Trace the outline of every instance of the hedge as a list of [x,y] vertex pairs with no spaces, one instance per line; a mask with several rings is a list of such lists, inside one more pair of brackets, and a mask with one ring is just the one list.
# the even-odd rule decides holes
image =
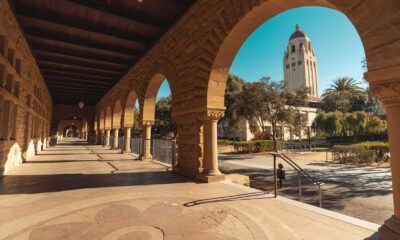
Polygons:
[[[263,152],[274,151],[273,144],[273,140],[253,140],[249,141],[245,141],[235,142],[234,144],[234,148],[237,152],[252,153],[259,152]],[[278,141],[277,143],[277,147],[278,149],[282,149],[283,143],[283,141]]]
[[338,161],[341,163],[351,163],[355,164],[360,163],[365,163],[369,164],[377,161],[383,157],[383,155],[389,151],[388,143],[382,142],[363,142],[358,144],[348,145],[337,145],[333,146],[333,154],[334,160]]
[[224,146],[235,145],[233,144],[237,141],[233,141],[225,139],[219,139],[218,141],[218,145],[220,146]]

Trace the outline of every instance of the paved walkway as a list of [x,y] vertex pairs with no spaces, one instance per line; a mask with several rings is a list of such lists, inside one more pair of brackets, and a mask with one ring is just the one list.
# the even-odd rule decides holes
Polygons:
[[[318,180],[326,184],[323,188],[324,208],[369,221],[379,224],[383,224],[386,219],[390,218],[394,211],[393,206],[391,172],[389,168],[356,167],[312,161],[300,160],[295,160],[296,163]],[[273,181],[273,158],[269,155],[229,154],[220,154],[219,156],[221,169],[226,172],[237,173],[248,175],[253,178],[258,180]],[[297,200],[297,174],[293,172],[288,164],[280,159],[276,162],[282,163],[287,171],[287,184],[293,186],[292,188],[282,192],[283,196],[290,197]],[[312,186],[305,190],[309,191],[309,198],[304,201],[313,204],[317,204],[316,192]],[[303,184],[307,183],[304,179]]]
[[283,198],[276,199],[259,191],[227,182],[204,184],[174,175],[163,166],[150,162],[137,161],[133,155],[121,154],[112,150],[106,150],[99,146],[59,145],[44,151],[30,162],[17,167],[2,178],[0,185],[0,239],[30,239],[34,240],[61,239],[116,239],[120,240],[131,239],[139,240],[150,239],[188,239],[193,240],[202,239],[270,239],[284,240],[289,239],[347,239],[377,239],[376,225]]

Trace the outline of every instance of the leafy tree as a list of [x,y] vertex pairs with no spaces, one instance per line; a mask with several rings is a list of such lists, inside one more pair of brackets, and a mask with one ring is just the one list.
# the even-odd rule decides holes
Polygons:
[[243,86],[245,85],[245,81],[239,77],[234,75],[230,74],[227,81],[224,100],[227,107],[223,118],[219,122],[219,127],[224,129],[224,133],[229,133],[229,131],[238,127],[237,125],[239,121],[239,117],[236,112],[237,112],[238,102],[238,97],[239,93],[243,90]]
[[346,113],[344,116],[345,127],[344,125],[342,129],[346,129],[354,135],[354,142],[358,141],[357,140],[357,137],[365,132],[366,127],[367,123],[367,113],[358,111],[360,112]]
[[331,88],[326,89],[322,96],[322,103],[321,107],[323,111],[330,112],[338,111],[345,112],[361,111],[365,111],[369,110],[373,106],[368,101],[369,99],[368,92],[358,86],[358,84],[353,78],[347,77],[342,77],[334,80],[330,87]]
[[367,121],[365,129],[365,133],[368,134],[373,134],[382,133],[387,131],[387,122],[384,120],[382,120],[376,116],[370,116]]
[[239,99],[237,112],[242,117],[250,121],[257,121],[263,132],[267,135],[265,124],[267,121],[271,124],[272,130],[272,138],[274,142],[274,150],[277,151],[277,136],[278,126],[282,126],[287,125],[291,126],[295,123],[296,114],[298,114],[298,107],[306,105],[307,99],[307,92],[305,89],[301,89],[294,93],[289,93],[285,90],[286,86],[284,81],[273,81],[267,76],[261,78],[258,82],[246,83],[243,87],[243,91],[238,95]]
[[318,114],[314,120],[314,125],[317,131],[317,132],[330,136],[331,140],[331,145],[333,145],[333,137],[338,136],[340,136],[343,132],[343,125],[342,123],[343,113],[337,111],[335,112],[328,112],[330,113],[322,112],[318,113]]
[[176,137],[177,132],[177,128],[176,124],[172,121],[171,117],[172,97],[170,96],[168,97],[164,97],[159,99],[156,104],[155,113],[155,124],[153,129],[155,134],[158,134],[163,137],[167,137],[170,133],[172,133],[174,138]]
[[351,92],[351,93],[359,91],[363,91],[363,90],[356,81],[356,80],[350,77],[339,77],[332,82],[334,83],[330,85],[330,87],[325,90],[322,96],[323,97],[333,93],[346,92]]
[[134,132],[138,132],[140,133],[142,129],[141,127],[140,118],[140,112],[135,106],[134,113],[134,123],[133,130]]
[[322,134],[330,137],[332,140],[331,144],[333,144],[333,137],[338,136],[347,136],[348,133],[354,136],[354,141],[356,142],[358,137],[363,134],[373,134],[382,133],[387,131],[386,121],[380,119],[374,115],[363,112],[342,113],[342,112],[337,111],[335,112],[320,112],[316,117],[313,124],[319,134]]

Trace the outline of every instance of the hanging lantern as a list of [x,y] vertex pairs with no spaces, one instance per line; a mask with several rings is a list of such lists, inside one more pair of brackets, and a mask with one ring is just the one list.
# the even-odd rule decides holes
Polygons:
[[82,109],[84,107],[84,103],[85,102],[81,101],[78,103],[79,108]]

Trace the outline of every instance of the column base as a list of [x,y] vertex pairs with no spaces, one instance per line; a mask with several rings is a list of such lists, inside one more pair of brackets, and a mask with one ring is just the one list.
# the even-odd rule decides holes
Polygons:
[[400,220],[396,219],[394,215],[391,218],[385,221],[384,225],[381,226],[378,231],[380,240],[396,240],[400,239]]
[[125,154],[129,153],[133,153],[132,152],[131,150],[122,150],[122,153],[127,153]]
[[223,174],[216,175],[202,174],[198,174],[197,176],[196,174],[196,179],[200,180],[200,181],[208,183],[217,182],[225,180],[225,175]]
[[202,169],[196,169],[188,168],[178,165],[176,165],[172,167],[172,172],[175,174],[190,178],[195,179],[196,179],[196,176],[199,175],[199,171],[202,171]]
[[152,161],[153,160],[151,155],[149,156],[140,156],[140,160],[143,161]]

